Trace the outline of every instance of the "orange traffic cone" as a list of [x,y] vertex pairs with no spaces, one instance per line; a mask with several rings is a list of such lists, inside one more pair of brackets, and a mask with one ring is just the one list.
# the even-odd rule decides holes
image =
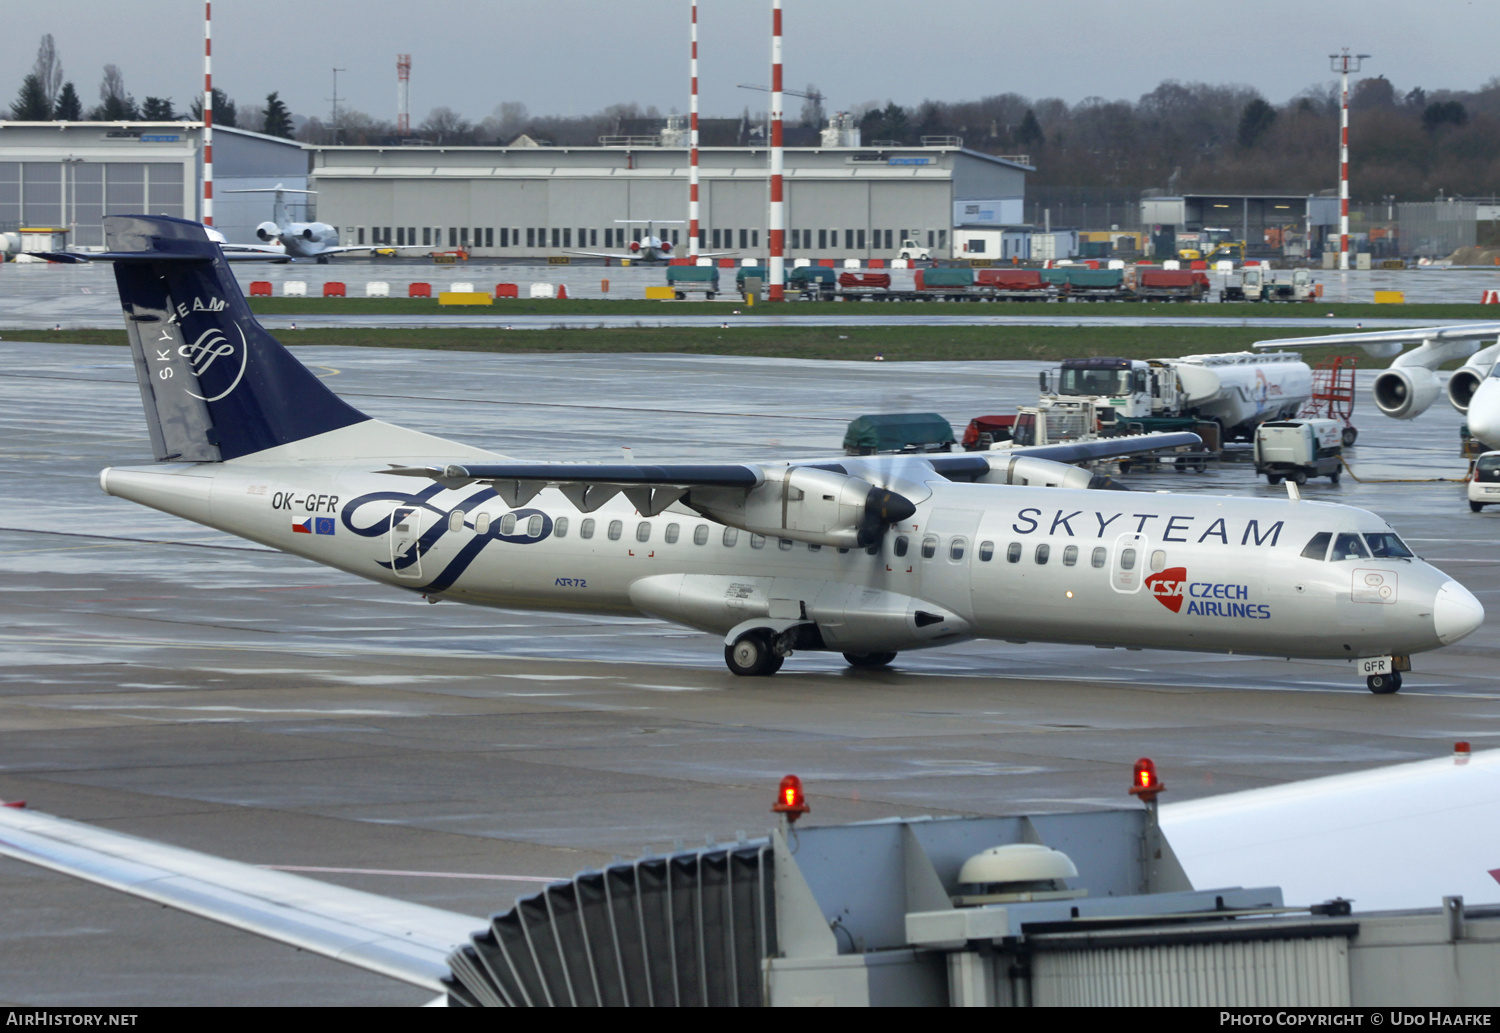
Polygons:
[[567,289],[565,284],[559,284],[556,295],[556,299],[567,299],[568,297]]

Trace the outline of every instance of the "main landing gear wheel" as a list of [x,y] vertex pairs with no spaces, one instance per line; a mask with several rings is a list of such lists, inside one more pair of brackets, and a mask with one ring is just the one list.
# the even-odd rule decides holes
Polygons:
[[768,676],[778,672],[785,659],[773,651],[769,636],[762,631],[750,631],[741,636],[731,645],[725,647],[725,661],[730,671],[737,676]]
[[1372,675],[1367,678],[1367,686],[1372,693],[1379,694],[1392,694],[1398,691],[1402,686],[1402,678],[1399,672],[1388,674],[1380,674]]
[[876,653],[844,653],[843,656],[850,665],[858,669],[875,669],[889,666],[897,657],[897,652],[878,652]]

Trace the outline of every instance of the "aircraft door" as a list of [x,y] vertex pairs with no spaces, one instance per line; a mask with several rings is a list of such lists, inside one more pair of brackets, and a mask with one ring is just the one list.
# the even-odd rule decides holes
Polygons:
[[1142,588],[1147,571],[1149,542],[1145,535],[1138,533],[1124,533],[1117,538],[1110,558],[1111,570],[1111,586],[1117,592],[1124,594],[1134,594]]
[[391,564],[396,576],[409,579],[421,579],[421,557],[417,546],[422,532],[424,509],[416,506],[396,506],[392,512],[389,537]]

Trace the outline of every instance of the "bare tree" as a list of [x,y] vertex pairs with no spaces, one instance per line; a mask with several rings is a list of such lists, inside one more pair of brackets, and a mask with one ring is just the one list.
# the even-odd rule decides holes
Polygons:
[[33,69],[47,104],[49,111],[56,106],[63,79],[63,70],[52,35],[47,33],[41,39]]
[[432,109],[428,116],[418,127],[418,132],[429,138],[435,143],[473,143],[474,127],[469,121],[450,108],[444,106]]

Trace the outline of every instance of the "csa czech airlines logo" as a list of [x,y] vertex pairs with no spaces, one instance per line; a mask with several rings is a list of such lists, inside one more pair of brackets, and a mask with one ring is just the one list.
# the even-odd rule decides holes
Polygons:
[[1146,586],[1158,601],[1174,613],[1180,613],[1183,605],[1184,597],[1184,586],[1186,582],[1187,574],[1185,567],[1171,567],[1145,578]]

